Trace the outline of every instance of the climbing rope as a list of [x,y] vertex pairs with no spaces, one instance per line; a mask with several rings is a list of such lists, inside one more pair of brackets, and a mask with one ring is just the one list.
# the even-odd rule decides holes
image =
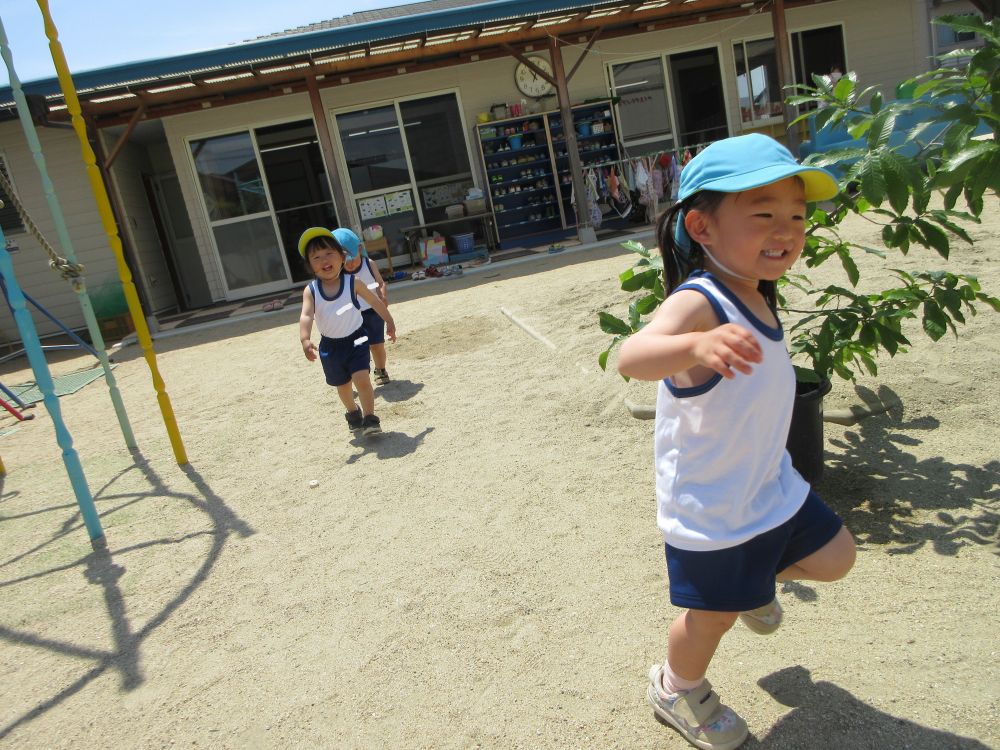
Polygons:
[[[24,226],[38,241],[50,258],[49,264],[52,269],[60,273],[63,279],[71,283],[78,292],[82,290],[84,284],[83,275],[85,267],[81,264],[72,262],[58,255],[33,221],[18,197],[12,185],[3,170],[0,168],[0,186],[10,199],[18,213]],[[0,201],[0,208],[4,203]]]

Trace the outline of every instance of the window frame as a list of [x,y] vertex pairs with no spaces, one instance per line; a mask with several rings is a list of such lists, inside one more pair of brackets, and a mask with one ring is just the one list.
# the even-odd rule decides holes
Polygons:
[[[784,114],[769,114],[765,117],[756,117],[756,111],[753,105],[754,94],[748,69],[746,74],[749,93],[749,99],[752,118],[747,121],[742,118],[742,109],[737,101],[737,107],[740,111],[740,124],[743,129],[752,129],[765,127],[783,122]],[[733,71],[735,75],[737,100],[739,99],[738,79],[739,75],[737,66],[736,47],[740,46],[743,52],[744,64],[746,68],[748,58],[746,45],[750,43],[770,40],[774,43],[775,37],[771,34],[746,37],[732,40],[731,48]],[[778,66],[777,49],[775,44],[774,57],[774,63],[776,71]]]

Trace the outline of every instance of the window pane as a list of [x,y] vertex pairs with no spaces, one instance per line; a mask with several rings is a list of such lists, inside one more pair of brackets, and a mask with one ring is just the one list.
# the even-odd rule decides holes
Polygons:
[[227,219],[267,211],[268,207],[261,176],[249,133],[239,133],[230,135],[193,141],[190,146],[211,221]]
[[615,94],[621,98],[618,107],[622,140],[627,141],[654,136],[671,137],[671,128],[662,62],[659,58],[655,58],[611,66]]
[[729,136],[718,53],[714,48],[670,55],[669,59],[670,71],[677,115],[679,146],[686,147],[709,143]]
[[842,30],[839,25],[799,32],[792,35],[793,57],[796,81],[813,86],[813,74],[828,76],[835,72],[841,74],[846,72]]
[[228,288],[232,290],[286,280],[286,274],[270,216],[213,227],[213,229]]
[[337,115],[337,124],[348,168],[348,172],[354,193],[361,193],[410,183],[410,179],[395,110],[393,105]]
[[314,125],[311,119],[258,129],[255,133],[267,183],[278,222],[280,236],[289,267],[294,281],[302,281],[309,277],[301,263],[297,248],[298,238],[305,229],[314,226],[338,227],[338,223]]
[[467,148],[457,101],[454,93],[401,102],[399,106],[404,125],[405,136],[425,222],[440,220],[446,217],[445,208],[449,205],[460,203],[473,183]]
[[774,39],[746,42],[746,74],[749,82],[754,119],[764,119],[775,116],[781,116],[783,107],[781,99],[781,90],[777,67]]

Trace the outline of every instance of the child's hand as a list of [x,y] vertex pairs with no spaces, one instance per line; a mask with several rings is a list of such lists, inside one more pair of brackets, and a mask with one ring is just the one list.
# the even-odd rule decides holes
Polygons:
[[762,361],[762,353],[759,344],[751,332],[744,327],[729,323],[720,326],[703,333],[694,347],[693,354],[699,363],[730,379],[734,377],[737,371],[748,375],[752,373],[751,363],[758,363]]
[[310,340],[306,340],[302,342],[302,346],[305,357],[310,361],[316,361],[318,354],[317,346]]
[[386,324],[386,335],[394,344],[396,341],[396,330],[394,322],[390,320]]

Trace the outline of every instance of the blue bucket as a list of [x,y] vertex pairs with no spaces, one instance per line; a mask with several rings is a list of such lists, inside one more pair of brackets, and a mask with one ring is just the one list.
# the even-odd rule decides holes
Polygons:
[[589,136],[591,133],[591,126],[589,122],[581,122],[576,125],[577,131],[580,136]]
[[522,137],[520,134],[508,136],[508,143],[511,149],[514,150],[520,149],[522,144]]

